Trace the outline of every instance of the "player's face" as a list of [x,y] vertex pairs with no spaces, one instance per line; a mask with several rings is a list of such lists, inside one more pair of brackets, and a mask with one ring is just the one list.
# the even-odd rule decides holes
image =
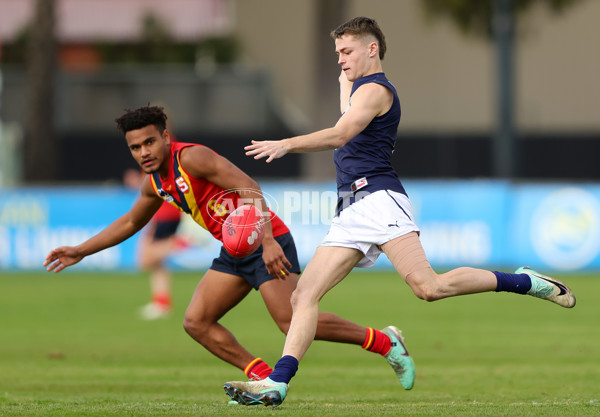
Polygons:
[[367,41],[369,39],[362,39],[352,35],[344,35],[335,40],[336,52],[338,56],[338,61],[348,80],[352,82],[359,78],[370,74],[372,67],[372,55],[377,53],[376,47],[376,43]]
[[128,146],[133,157],[145,173],[153,173],[161,170],[162,165],[168,168],[168,157],[170,153],[170,139],[167,129],[161,134],[155,125],[149,125],[140,129],[128,131],[125,136]]

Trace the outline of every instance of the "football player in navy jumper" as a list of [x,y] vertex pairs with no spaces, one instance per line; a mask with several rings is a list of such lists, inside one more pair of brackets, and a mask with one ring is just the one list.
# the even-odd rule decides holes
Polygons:
[[[264,380],[248,382],[237,381],[225,383],[224,388],[233,399],[244,405],[260,404],[277,406],[285,399],[289,382],[296,372],[300,361],[310,346],[315,335],[320,301],[325,294],[348,275],[355,266],[370,267],[382,252],[388,257],[400,275],[420,299],[431,301],[453,296],[491,291],[505,291],[539,297],[569,308],[575,306],[575,298],[570,289],[558,280],[544,276],[527,267],[519,268],[514,274],[463,267],[439,275],[432,269],[422,247],[408,196],[390,163],[400,119],[400,103],[395,89],[383,72],[381,61],[386,53],[385,37],[375,20],[364,17],[357,17],[343,24],[331,33],[341,69],[339,80],[342,115],[334,126],[309,134],[276,141],[254,141],[245,148],[247,155],[270,162],[289,153],[312,152],[333,149],[337,176],[338,201],[336,213],[328,233],[307,266],[292,296],[293,314],[282,355],[271,375]],[[399,330],[392,326],[383,330],[393,341],[392,348],[386,357],[395,370],[402,385],[408,390],[413,386],[415,371]]]

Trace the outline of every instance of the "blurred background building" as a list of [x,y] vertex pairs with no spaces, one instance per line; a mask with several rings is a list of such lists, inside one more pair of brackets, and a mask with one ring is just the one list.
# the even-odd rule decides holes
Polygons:
[[[393,163],[409,192],[426,251],[434,266],[446,268],[465,264],[484,267],[526,264],[560,270],[600,269],[600,90],[600,0],[589,0],[212,0],[0,0],[0,249],[0,269],[38,269],[47,251],[58,244],[75,244],[97,232],[130,207],[136,193],[121,187],[123,171],[135,165],[113,120],[125,110],[150,103],[165,106],[178,140],[203,143],[225,156],[260,181],[272,204],[295,234],[301,263],[307,262],[326,231],[335,198],[334,169],[331,152],[287,156],[270,164],[244,156],[243,146],[253,139],[277,139],[331,126],[339,118],[338,66],[330,31],[353,16],[366,15],[379,21],[389,45],[383,68],[399,92],[403,111]],[[112,270],[134,268],[135,238],[87,259],[80,268]],[[219,245],[193,226],[194,247],[172,259],[177,267],[199,270],[208,266]]]
[[[4,126],[2,138],[2,168],[4,183],[23,183],[119,180],[123,170],[132,164],[112,121],[124,110],[151,102],[165,105],[176,133],[182,140],[202,142],[216,149],[257,177],[318,179],[333,178],[331,154],[293,155],[268,167],[243,157],[242,146],[253,138],[278,138],[330,126],[339,116],[337,75],[339,71],[329,31],[352,16],[365,15],[376,18],[385,32],[389,48],[383,67],[398,89],[404,109],[394,163],[402,178],[457,178],[506,176],[494,170],[494,141],[498,126],[499,65],[494,38],[462,31],[451,19],[435,18],[431,0],[170,0],[0,0],[0,27],[2,86],[0,114]],[[509,177],[533,179],[599,179],[600,169],[594,158],[600,153],[600,43],[600,2],[592,0],[562,0],[567,5],[558,12],[547,6],[551,1],[514,0],[531,6],[515,15],[515,31],[512,67],[514,71],[511,104],[515,137],[511,160],[515,167]],[[34,42],[57,60],[41,75],[26,64],[36,62]],[[32,90],[43,76],[50,77],[52,89],[46,93],[46,104],[36,109]],[[47,120],[40,132],[32,128],[36,119]],[[38,157],[29,147],[45,150]],[[45,26],[48,33],[35,36]],[[57,166],[44,170],[44,164]]]

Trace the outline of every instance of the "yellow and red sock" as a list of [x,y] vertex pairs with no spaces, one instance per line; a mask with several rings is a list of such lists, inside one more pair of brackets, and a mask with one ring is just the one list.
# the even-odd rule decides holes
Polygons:
[[261,358],[257,358],[252,361],[245,367],[244,372],[250,380],[261,380],[267,378],[273,371],[271,367],[265,362]]
[[380,331],[369,327],[367,330],[367,334],[364,342],[362,348],[371,352],[378,353],[382,355],[386,355],[390,351],[391,347],[391,341],[389,337]]
[[172,300],[170,294],[164,293],[155,293],[152,298],[152,302],[157,305],[164,308],[170,308],[172,304]]

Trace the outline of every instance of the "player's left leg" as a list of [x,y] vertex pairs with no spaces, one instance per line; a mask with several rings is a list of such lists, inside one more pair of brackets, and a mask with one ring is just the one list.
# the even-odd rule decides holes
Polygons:
[[382,250],[390,260],[400,275],[411,288],[417,297],[428,301],[432,301],[453,296],[494,290],[496,286],[496,278],[492,272],[470,268],[459,268],[444,274],[437,274],[432,268],[426,256],[416,232],[411,232],[381,245]]
[[433,301],[453,296],[478,293],[490,291],[505,291],[530,295],[551,301],[564,307],[573,307],[575,303],[575,298],[570,289],[563,283],[557,280],[540,274],[528,268],[520,268],[514,273],[494,272],[475,268],[461,267],[439,275],[431,268],[416,232],[412,232],[385,243],[381,247],[396,269],[419,298],[429,301]]

